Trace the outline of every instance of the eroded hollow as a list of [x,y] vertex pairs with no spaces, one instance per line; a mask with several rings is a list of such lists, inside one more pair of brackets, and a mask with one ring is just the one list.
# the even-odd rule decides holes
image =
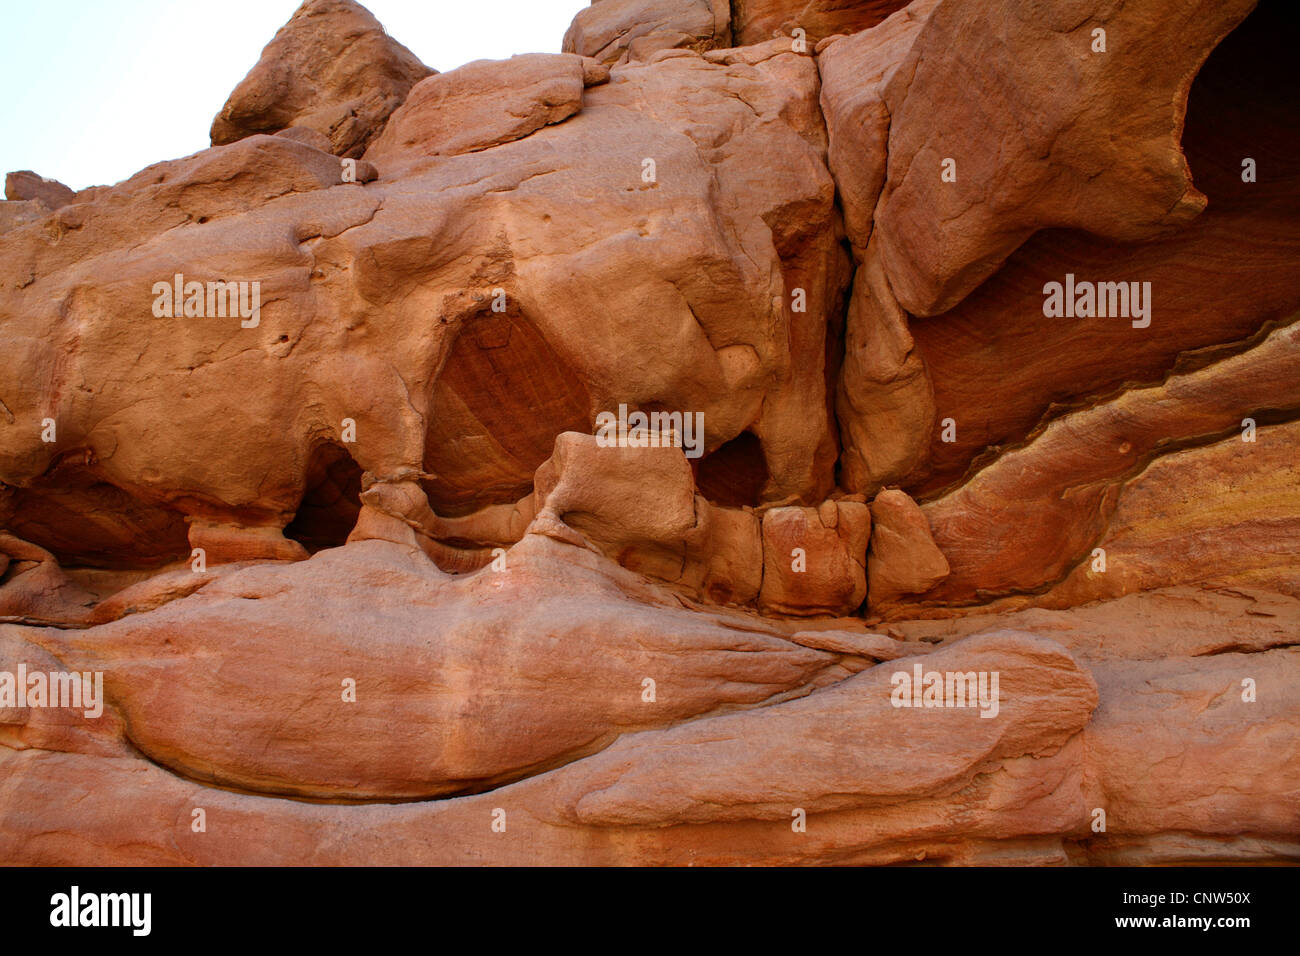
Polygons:
[[65,463],[57,466],[30,488],[14,488],[5,509],[10,514],[0,523],[15,536],[50,551],[63,567],[83,567],[116,570],[157,568],[187,557],[190,551],[185,521],[181,513],[143,501],[98,477],[89,467]]
[[431,505],[440,516],[462,516],[493,504],[513,503],[532,491],[534,472],[552,453],[555,436],[564,431],[589,432],[592,425],[589,394],[574,370],[566,364],[528,317],[517,310],[512,298],[507,312],[498,314],[486,308],[466,320],[434,388],[424,465],[426,472],[436,476],[423,483]]
[[298,541],[310,553],[344,545],[356,523],[359,513],[362,470],[343,447],[332,443],[319,445],[312,452],[307,466],[304,496],[292,522],[284,529],[285,537]]
[[[1208,196],[1208,207],[1196,220],[1167,237],[1136,244],[1114,243],[1076,230],[1044,230],[1033,237],[968,298],[944,315],[911,321],[911,332],[930,372],[937,409],[928,473],[915,474],[904,487],[920,499],[936,497],[1008,447],[1022,442],[1045,417],[1109,399],[1121,389],[1159,382],[1194,350],[1248,341],[1263,327],[1300,309],[1300,285],[1293,280],[1300,253],[1300,88],[1290,76],[1292,27],[1281,2],[1264,2],[1211,53],[1191,86],[1182,144],[1196,187]],[[1135,330],[1125,318],[1050,320],[1042,316],[1044,282],[1062,281],[1068,272],[1082,280],[1151,283],[1150,329]],[[942,442],[942,421],[950,416],[957,422],[956,441]],[[1254,159],[1254,182],[1242,178],[1246,159]]]
[[762,491],[770,478],[760,440],[750,432],[746,431],[725,443],[713,452],[699,460],[694,469],[697,489],[711,504],[728,507],[754,506],[758,504]]

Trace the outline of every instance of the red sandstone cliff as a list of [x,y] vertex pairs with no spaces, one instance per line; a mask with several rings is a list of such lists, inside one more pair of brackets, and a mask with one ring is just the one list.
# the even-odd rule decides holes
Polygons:
[[[1039,3],[1017,0],[600,0],[578,15],[559,52],[429,70],[352,0],[307,0],[214,119],[211,148],[79,194],[30,172],[9,174],[0,226],[0,861],[27,864],[651,863],[1172,863],[1300,860],[1300,132],[1281,4],[1240,0]],[[101,715],[16,694],[23,672],[103,674]],[[953,705],[951,674],[994,696]]]

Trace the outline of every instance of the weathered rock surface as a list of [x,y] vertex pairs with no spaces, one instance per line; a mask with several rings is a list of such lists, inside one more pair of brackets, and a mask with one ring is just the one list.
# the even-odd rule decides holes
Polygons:
[[[432,73],[351,0],[307,0],[213,122],[213,147],[77,193],[29,174],[11,174],[0,210],[0,826],[0,861],[20,864],[1121,864],[1300,861],[1300,376],[1300,147],[1289,43],[1276,4],[1014,0],[598,0],[576,17],[560,54],[529,54]],[[1052,282],[1109,288],[1117,308],[1049,308]]]
[[73,190],[56,180],[47,179],[29,170],[7,173],[5,181],[5,200],[10,201],[40,201],[51,209],[57,209],[74,201],[76,195]]
[[[820,501],[832,487],[835,444],[825,380],[828,345],[825,319],[845,281],[830,180],[815,136],[784,121],[792,101],[816,104],[816,70],[806,57],[793,65],[803,87],[776,84],[761,67],[713,65],[692,57],[627,70],[614,82],[586,90],[584,112],[511,143],[437,163],[395,183],[348,184],[338,159],[283,137],[256,136],[151,169],[55,216],[55,244],[35,225],[12,232],[0,292],[11,346],[20,357],[0,385],[16,438],[0,451],[0,474],[15,490],[11,515],[52,512],[50,497],[77,486],[84,511],[100,511],[111,494],[147,524],[177,526],[181,516],[261,534],[288,526],[342,452],[356,469],[389,479],[422,474],[436,511],[457,515],[524,497],[558,430],[589,430],[596,414],[623,404],[702,411],[708,452],[747,432],[760,440],[765,497]],[[257,317],[156,318],[156,283],[258,281],[264,306]],[[143,539],[123,522],[90,560],[111,564],[156,558],[157,539]],[[635,104],[681,85],[697,92],[657,119]],[[207,395],[246,396],[213,430]],[[16,533],[42,546],[57,544],[55,529],[20,520]],[[417,145],[380,153],[394,171],[421,150]],[[632,322],[648,308],[676,318],[662,326]],[[181,325],[177,336],[149,335],[142,359],[139,331]],[[59,422],[56,442],[41,441],[44,418]],[[791,288],[803,289],[808,312],[793,312]],[[654,182],[642,178],[647,156],[659,164]],[[60,360],[62,354],[96,356],[75,367]],[[716,217],[680,212],[716,203]],[[356,442],[343,443],[344,421],[355,422]],[[621,163],[610,163],[607,143],[621,143]],[[569,66],[576,89],[579,59],[554,57]],[[265,430],[267,416],[295,425]],[[118,369],[137,368],[129,387]],[[775,192],[752,191],[761,177]]]
[[[971,606],[999,596],[1044,590],[1074,572],[1071,589],[1082,597],[1121,594],[1133,588],[1216,580],[1219,575],[1257,574],[1275,581],[1296,573],[1296,553],[1291,545],[1297,520],[1288,458],[1294,452],[1295,427],[1257,430],[1271,421],[1290,422],[1300,408],[1300,379],[1294,374],[1300,351],[1300,320],[1269,332],[1259,343],[1197,370],[1171,376],[1161,385],[1127,391],[1111,401],[1056,418],[1022,447],[1008,451],[953,492],[923,506],[935,540],[951,568],[951,576],[916,600],[927,606]],[[1095,578],[1075,565],[1100,566],[1093,549],[1103,544],[1120,500],[1131,500],[1114,534],[1133,558],[1114,567],[1107,556],[1103,575],[1114,573],[1121,579]],[[1142,488],[1170,488],[1174,480],[1182,486],[1176,497],[1143,502]],[[1207,496],[1179,502],[1189,486],[1204,485]],[[1249,549],[1241,553],[1233,539],[1250,540]],[[1214,449],[1199,453],[1194,448],[1221,441]],[[1212,557],[1221,543],[1223,556]]]
[[229,144],[255,133],[272,133],[294,126],[309,128],[327,137],[335,155],[357,157],[383,128],[387,119],[416,83],[433,72],[401,44],[389,37],[375,18],[354,0],[306,0],[263,51],[261,58],[229,98],[213,122],[210,136],[213,146]]
[[870,495],[913,474],[928,458],[929,442],[920,437],[931,433],[934,422],[933,388],[920,350],[915,349],[906,314],[898,304],[880,260],[880,243],[871,244],[874,210],[885,181],[891,116],[883,94],[936,4],[935,0],[917,0],[876,28],[850,37],[836,37],[819,48],[818,64],[822,80],[821,103],[828,131],[828,162],[834,175],[857,268],[846,318],[844,358],[838,382],[836,407],[843,445],[841,483],[851,491]]
[[[924,670],[976,672],[1000,669],[1008,710],[986,721],[977,708],[921,710],[894,706],[891,676],[904,662],[873,668],[810,697],[764,709],[758,719],[777,731],[756,736],[757,725],[745,715],[728,715],[695,722],[657,734],[628,738],[580,765],[584,773],[566,795],[569,812],[579,822],[606,825],[662,825],[669,822],[701,823],[722,820],[789,819],[792,804],[812,814],[901,802],[913,798],[956,791],[970,782],[977,768],[1028,754],[1050,755],[1083,727],[1096,703],[1095,685],[1057,644],[1031,636],[1002,632],[974,637],[923,660]],[[928,755],[922,767],[913,758],[918,748]]]
[[[173,772],[204,782],[256,792],[353,799],[420,798],[482,789],[571,760],[624,733],[738,705],[753,705],[807,689],[834,674],[836,656],[792,644],[773,633],[735,629],[690,612],[581,549],[533,535],[509,552],[507,569],[463,577],[442,575],[420,552],[373,540],[321,553],[308,563],[249,567],[146,614],[85,631],[48,632],[39,640],[74,670],[100,670],[133,746]],[[577,621],[562,610],[580,601],[584,613]],[[250,739],[269,742],[254,756],[247,751]],[[656,692],[646,701],[645,679],[653,680]]]
[[[992,274],[1035,230],[1048,227],[1074,227],[1118,242],[1148,239],[1190,222],[1207,204],[1194,185],[1178,143],[1190,81],[1208,54],[1255,6],[1255,0],[1204,1],[1191,8],[1177,1],[1118,6],[1102,2],[1079,3],[1049,13],[1033,2],[949,3],[937,4],[882,93],[890,118],[888,165],[876,215],[882,262],[899,301],[910,314],[935,315],[952,307]],[[956,181],[944,181],[944,163],[953,160]],[[933,108],[944,103],[945,122],[934,122]],[[1106,50],[1101,52],[1094,30],[1104,30]]]
[[583,59],[572,55],[528,54],[505,61],[478,61],[452,71],[430,77],[418,83],[365,155],[387,170],[400,159],[473,152],[522,138],[547,125],[563,121],[581,110],[585,68]]
[[[886,663],[799,701],[632,736],[599,755],[486,794],[413,804],[328,805],[206,788],[113,747],[113,731],[99,722],[97,735],[46,734],[47,746],[0,750],[0,849],[11,862],[337,864],[380,861],[393,864],[684,863],[881,863],[923,860],[953,863],[1208,862],[1297,859],[1295,790],[1300,770],[1288,741],[1297,725],[1294,649],[1195,657],[1180,651],[1193,631],[1214,642],[1232,618],[1216,602],[1198,604],[1197,617],[1170,622],[1162,595],[1135,595],[1139,605],[1091,625],[1073,612],[1053,612],[1061,622],[1047,637],[1003,632],[962,640],[917,660]],[[930,670],[945,659],[955,667],[1000,666],[1020,690],[1013,729],[970,710],[892,708],[889,675],[917,663]],[[722,731],[703,770],[691,750],[666,744],[709,724]],[[784,738],[757,727],[738,743],[730,738],[743,722],[776,715],[814,736]],[[918,734],[946,757],[921,780],[909,739]],[[798,769],[787,785],[762,772],[752,748],[762,740],[766,755]],[[653,759],[661,785],[634,792],[646,759]],[[1254,676],[1262,692],[1254,706],[1239,700],[1243,676]],[[655,826],[595,822],[609,814],[661,822]],[[1065,693],[1068,705],[1033,706],[1034,695]],[[208,832],[191,832],[191,810],[206,808]],[[863,735],[862,728],[901,721],[906,731]],[[1107,811],[1107,833],[1090,832],[1096,807]],[[794,832],[789,821],[795,807],[807,813],[806,831]],[[1150,659],[1132,660],[1123,651],[1136,637]],[[708,791],[735,801],[718,806],[696,800]],[[616,805],[606,795],[611,782],[630,798]],[[493,833],[494,811],[505,811],[506,831]],[[249,842],[250,826],[277,838]],[[1242,782],[1225,800],[1222,780]],[[849,773],[848,763],[873,767],[872,773]],[[575,812],[594,818],[575,831]],[[1142,616],[1142,603],[1155,600],[1155,614]],[[1135,610],[1145,622],[1123,628]],[[119,813],[124,798],[135,808],[129,816]],[[704,821],[683,825],[683,811]],[[817,707],[838,704],[821,720]],[[1088,649],[1066,652],[1062,640]]]
[[51,212],[50,206],[38,199],[31,200],[11,201],[0,202],[0,233],[6,232],[19,226],[42,219]]
[[913,500],[901,490],[889,489],[878,494],[871,503],[872,531],[868,569],[871,607],[876,608],[897,600],[904,595],[925,593],[945,579],[949,572],[949,566],[941,550],[935,545],[926,516]]
[[731,46],[730,0],[593,0],[591,5],[579,12],[563,39],[563,51],[589,57],[608,65],[634,60],[647,60],[652,54],[669,49],[684,48],[698,52]]
[[850,614],[859,606],[865,596],[865,554],[871,526],[870,515],[864,503],[848,501],[827,501],[818,508],[786,507],[769,510],[762,516],[763,558],[763,581],[759,599],[761,608],[779,613],[792,614],[826,613]]
[[900,483],[917,473],[930,460],[937,407],[932,381],[920,349],[916,347],[905,312],[898,306],[880,265],[877,246],[872,245],[857,270],[847,312],[843,359],[836,391],[836,411],[841,427],[842,454],[840,483],[855,493],[873,495],[886,485]]
[[[1300,310],[1300,288],[1290,277],[1300,255],[1300,133],[1278,118],[1293,110],[1295,97],[1282,69],[1287,31],[1259,10],[1213,51],[1191,89],[1182,143],[1198,189],[1208,197],[1209,207],[1190,225],[1167,238],[1138,245],[1117,245],[1076,232],[1048,229],[1029,240],[997,274],[945,315],[911,323],[915,344],[928,369],[937,409],[928,452],[918,456],[907,490],[930,497],[961,479],[974,461],[989,450],[1019,444],[1056,406],[1067,407],[1103,401],[1118,389],[1160,381],[1182,361],[1201,362],[1195,352],[1252,336],[1267,324]],[[1064,281],[1068,272],[1085,281],[1151,282],[1151,328],[1136,329],[1122,317],[1104,316],[1046,319],[1042,313],[1044,284]],[[1250,110],[1240,109],[1241,88],[1271,90]],[[1244,181],[1246,157],[1263,164],[1253,181]],[[953,441],[941,440],[942,419],[955,421]]]
[[775,35],[792,36],[796,28],[803,30],[808,41],[812,43],[835,34],[849,34],[875,26],[895,11],[908,5],[906,0],[733,0],[733,27],[737,44],[749,45],[764,42]]

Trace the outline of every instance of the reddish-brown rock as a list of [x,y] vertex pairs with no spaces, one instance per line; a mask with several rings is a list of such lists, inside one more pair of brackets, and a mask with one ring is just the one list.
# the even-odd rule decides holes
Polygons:
[[872,530],[867,569],[870,603],[873,609],[893,602],[905,595],[925,593],[945,579],[949,572],[949,565],[943,554],[935,544],[925,514],[907,494],[896,489],[888,489],[877,495],[871,503]]
[[[423,168],[416,178],[363,185],[345,180],[346,163],[288,138],[256,136],[151,169],[55,216],[56,244],[32,225],[9,233],[0,298],[18,317],[6,330],[17,361],[0,387],[20,439],[0,449],[0,478],[17,489],[23,515],[59,494],[74,513],[113,511],[168,530],[162,538],[137,536],[127,522],[105,529],[95,561],[120,561],[142,547],[171,546],[163,561],[188,555],[180,515],[257,534],[288,527],[298,511],[362,470],[389,480],[422,474],[436,511],[453,515],[522,499],[559,430],[589,431],[598,412],[645,405],[704,414],[706,453],[747,432],[760,440],[765,497],[820,501],[832,486],[835,443],[826,393],[827,311],[838,301],[844,277],[830,180],[815,131],[786,123],[792,109],[817,102],[812,61],[785,53],[803,87],[769,81],[766,66],[714,65],[692,56],[625,70],[615,82],[585,90],[582,113],[508,144]],[[183,281],[258,283],[264,308],[257,316],[157,318],[155,288]],[[693,97],[655,119],[636,104],[681,85],[696,87]],[[246,396],[213,431],[206,396],[241,394]],[[627,324],[649,307],[678,317],[670,326]],[[36,544],[57,544],[59,528],[15,528]],[[137,370],[137,386],[116,386],[118,362]],[[717,217],[682,216],[677,210],[717,202]],[[96,358],[75,368],[57,359],[64,350]],[[592,315],[604,316],[603,346],[593,349]],[[45,417],[57,421],[57,441],[41,441]],[[411,151],[381,153],[396,172]],[[642,178],[647,157],[659,165],[653,183]],[[792,311],[794,288],[801,289],[806,312]],[[622,143],[621,163],[610,163],[610,142]],[[569,66],[577,88],[577,57],[553,57]],[[181,325],[183,335],[151,334],[165,325]],[[293,426],[266,429],[268,417]],[[65,488],[87,486],[75,500]]]
[[732,0],[734,33],[738,44],[756,44],[777,36],[794,36],[794,29],[802,29],[810,45],[834,34],[849,34],[875,26],[895,11],[907,6],[907,0]]
[[[1269,323],[1300,310],[1300,287],[1289,278],[1300,256],[1300,132],[1278,119],[1298,106],[1282,65],[1286,32],[1265,7],[1252,15],[1214,50],[1191,87],[1182,144],[1197,187],[1210,204],[1193,223],[1168,238],[1138,245],[1118,245],[1077,232],[1050,229],[1035,236],[1009,258],[1005,266],[960,304],[943,315],[911,323],[916,347],[930,371],[937,411],[928,452],[905,483],[911,493],[929,497],[960,479],[985,450],[1016,445],[1057,408],[1094,403],[1125,387],[1158,382],[1177,366],[1203,362],[1197,351],[1249,338]],[[1048,320],[1042,313],[1044,285],[1064,281],[1067,273],[1085,281],[1151,282],[1151,327],[1135,328],[1122,317],[1101,316]],[[1249,110],[1239,108],[1242,88],[1272,91]],[[1243,156],[1259,151],[1257,176],[1246,177]],[[942,420],[952,418],[956,426],[951,442],[942,440]]]
[[886,484],[897,484],[916,473],[929,458],[932,446],[929,439],[937,417],[934,388],[921,351],[915,346],[906,315],[898,305],[880,265],[876,245],[871,245],[856,273],[846,317],[843,359],[836,390],[836,410],[842,433],[841,484],[854,493],[873,495]]
[[852,614],[866,597],[865,555],[871,530],[871,516],[866,505],[858,501],[826,501],[819,508],[781,507],[765,511],[762,516],[763,576],[758,605],[765,610],[784,614]]
[[[998,596],[1042,590],[1066,577],[1080,562],[1098,560],[1090,552],[1100,543],[1129,482],[1142,485],[1142,475],[1160,455],[1170,455],[1181,485],[1205,483],[1209,496],[1179,506],[1180,517],[1172,517],[1168,500],[1145,507],[1152,513],[1130,546],[1140,553],[1149,548],[1168,549],[1168,562],[1190,565],[1190,571],[1156,571],[1146,586],[1213,580],[1223,563],[1186,549],[1193,535],[1257,538],[1249,523],[1258,519],[1271,540],[1260,541],[1262,554],[1241,555],[1241,564],[1275,576],[1296,571],[1295,555],[1288,542],[1294,537],[1295,507],[1260,479],[1228,493],[1213,487],[1257,468],[1269,475],[1294,452],[1294,428],[1271,429],[1263,440],[1256,429],[1271,421],[1292,419],[1300,405],[1300,379],[1294,374],[1300,345],[1300,320],[1274,330],[1255,346],[1202,368],[1171,377],[1161,385],[1127,391],[1113,400],[1054,419],[1022,447],[1008,451],[954,491],[923,506],[936,541],[951,567],[951,576],[917,600],[924,605],[969,605]],[[1225,447],[1216,454],[1191,456],[1184,450],[1224,439]],[[1124,593],[1124,586],[1099,585],[1110,593]],[[1159,540],[1171,534],[1183,540],[1161,544]],[[1274,548],[1282,552],[1276,559],[1264,556]],[[1239,454],[1254,465],[1232,462]],[[1161,481],[1165,465],[1150,480]],[[1131,566],[1120,575],[1141,573]]]
[[0,202],[0,234],[18,227],[42,219],[51,212],[51,208],[39,199]]
[[[356,799],[409,798],[478,790],[575,759],[624,733],[735,705],[754,705],[834,678],[834,655],[793,645],[773,633],[740,632],[688,611],[628,573],[579,548],[532,534],[509,552],[503,567],[463,577],[443,575],[420,552],[373,540],[321,553],[307,563],[254,566],[221,578],[189,596],[87,632],[48,632],[38,640],[72,669],[104,671],[108,696],[129,727],[132,745],[181,776],[249,791]],[[249,753],[249,740],[269,742],[258,754]],[[563,610],[578,605],[583,609],[579,620]]]
[[40,201],[53,210],[69,204],[75,200],[75,194],[73,190],[56,180],[47,179],[29,170],[7,173],[5,181],[5,199],[9,201]]
[[[309,0],[274,40],[213,126],[214,147],[75,194],[19,175],[0,211],[0,817],[0,861],[21,865],[114,864],[316,865],[1103,864],[1297,862],[1300,618],[1300,321],[1296,99],[1277,5],[1130,3],[957,0],[600,0],[577,16],[561,54],[529,54],[432,75],[353,2]],[[1140,314],[1054,314],[1044,297],[1066,280],[1152,284]],[[18,673],[52,673],[57,700],[14,695]]]
[[853,492],[873,495],[882,487],[909,477],[926,461],[934,418],[933,390],[921,352],[914,347],[906,314],[899,305],[880,262],[880,243],[870,243],[875,207],[885,180],[891,121],[883,95],[935,4],[935,0],[918,0],[873,29],[850,37],[837,37],[819,47],[818,65],[822,78],[821,103],[828,131],[828,158],[845,216],[845,228],[858,266],[846,316],[844,357],[838,382],[836,407],[843,446],[841,484]]
[[563,39],[563,51],[593,58],[607,65],[634,60],[643,60],[664,49],[685,48],[699,52],[731,45],[730,0],[593,0],[592,4],[578,13]]
[[431,76],[415,85],[404,103],[392,116],[384,130],[366,153],[367,159],[392,172],[397,163],[421,157],[473,152],[522,138],[547,125],[563,121],[581,110],[584,75],[588,70],[582,58],[570,55],[528,54],[501,61],[478,61],[449,72]]
[[358,157],[415,84],[432,72],[402,45],[391,38],[368,10],[352,0],[305,0],[267,47],[256,65],[234,91],[212,123],[211,144],[224,145],[257,133],[272,133],[295,126],[309,128],[327,137],[334,155]]
[[[1072,226],[1118,242],[1147,239],[1188,223],[1206,207],[1205,196],[1195,188],[1178,142],[1192,78],[1211,50],[1255,7],[1255,0],[1201,0],[1191,9],[1179,0],[1117,6],[1096,0],[1049,11],[1030,1],[967,3],[941,1],[923,25],[882,95],[890,117],[888,171],[875,216],[883,266],[900,303],[910,314],[935,315],[952,307],[985,280],[1037,229]],[[936,122],[934,110],[942,104],[943,118]]]

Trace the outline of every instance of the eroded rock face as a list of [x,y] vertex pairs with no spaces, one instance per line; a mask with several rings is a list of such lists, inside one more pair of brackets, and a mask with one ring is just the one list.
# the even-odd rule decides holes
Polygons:
[[[883,265],[902,306],[915,315],[935,315],[952,307],[992,274],[1033,232],[1046,227],[1073,227],[1119,242],[1148,239],[1190,222],[1207,206],[1204,195],[1195,188],[1179,143],[1189,82],[1211,50],[1253,9],[1256,0],[1206,1],[1190,9],[1182,2],[1116,6],[1102,2],[1073,4],[1050,12],[1033,2],[947,3],[935,6],[882,96],[890,116],[889,155],[886,179],[876,211]],[[940,102],[951,116],[934,123],[933,109]],[[944,175],[949,160],[955,181]],[[1170,17],[1183,26],[1168,29]]]
[[[918,601],[938,605],[965,605],[999,596],[1043,590],[1073,573],[1079,589],[1082,562],[1104,577],[1097,582],[1103,594],[1125,593],[1142,580],[1147,587],[1231,577],[1234,569],[1277,578],[1294,572],[1294,554],[1275,560],[1267,555],[1276,548],[1288,553],[1297,517],[1291,497],[1276,494],[1289,483],[1284,475],[1274,491],[1269,485],[1293,447],[1294,427],[1259,430],[1266,422],[1292,419],[1300,405],[1300,381],[1295,374],[1300,338],[1299,317],[1245,350],[1195,371],[1173,375],[1161,385],[1127,391],[1112,401],[1056,418],[1023,447],[1008,451],[953,492],[925,505],[923,511],[953,573]],[[1144,506],[1155,523],[1137,534],[1137,564],[1114,564],[1092,551],[1106,542],[1110,523],[1125,496],[1131,503],[1115,532],[1124,541],[1123,522],[1139,521]],[[1172,470],[1185,486],[1221,487],[1222,492],[1177,503],[1163,496],[1156,506],[1139,504],[1140,488],[1159,482],[1168,490]],[[1196,535],[1222,538],[1225,555],[1214,560],[1187,546]],[[1148,550],[1165,553],[1165,571],[1139,569]],[[1253,540],[1248,557],[1230,546],[1236,535]],[[1234,462],[1239,445],[1250,466]],[[1217,441],[1215,450],[1196,450]]]
[[844,357],[837,386],[837,409],[843,445],[841,483],[853,492],[871,495],[914,474],[929,458],[930,446],[922,437],[934,429],[933,387],[921,352],[915,347],[905,311],[900,306],[880,260],[881,242],[871,243],[874,211],[885,181],[891,120],[884,93],[937,3],[933,0],[917,0],[873,29],[847,37],[837,37],[819,47],[818,67],[823,80],[821,98],[828,134],[828,161],[836,181],[857,268],[846,317]]
[[52,210],[68,204],[75,199],[75,192],[59,181],[45,178],[29,170],[8,173],[5,182],[5,199],[9,201],[39,201]]
[[[560,122],[581,111],[585,73],[596,72],[577,56],[536,54],[515,57],[508,61],[479,61],[450,72],[432,76],[418,83],[365,155],[391,173],[393,164],[418,157],[475,152],[525,137],[546,125]],[[601,79],[608,78],[608,70],[600,70]]]
[[871,530],[871,516],[865,504],[849,500],[824,502],[819,508],[789,507],[771,509],[762,515],[763,557],[763,581],[759,600],[761,608],[781,614],[850,614],[860,606],[865,596],[865,554]]
[[943,553],[934,542],[926,515],[905,492],[890,488],[876,496],[871,505],[872,525],[871,551],[868,568],[871,606],[876,609],[896,601],[905,595],[926,593],[949,575],[949,565]]
[[[602,747],[618,734],[737,705],[754,705],[834,679],[836,655],[793,645],[773,633],[737,632],[685,610],[590,553],[532,535],[510,551],[507,570],[464,577],[441,574],[420,552],[374,540],[323,553],[309,563],[249,567],[213,582],[187,600],[90,631],[48,635],[48,648],[75,669],[104,671],[109,693],[135,747],[181,776],[253,792],[347,799],[423,798],[489,788]],[[249,761],[248,740],[282,740]],[[356,700],[341,723],[335,709],[354,687]],[[580,600],[584,609],[581,625],[562,610]],[[643,701],[645,678],[655,682],[654,701]],[[496,683],[508,659],[511,685]]]
[[[577,16],[559,54],[529,54],[432,73],[350,0],[308,0],[280,32],[213,124],[213,148],[77,194],[30,174],[10,174],[0,222],[0,530],[0,859],[18,864],[1111,864],[1297,861],[1300,710],[1300,291],[1300,181],[1289,54],[1273,8],[1233,3],[840,2],[836,0],[599,0]],[[18,669],[78,676],[79,702],[16,695]],[[197,805],[224,822],[199,838],[188,825]]]
[[51,211],[49,205],[38,199],[31,200],[7,201],[0,203],[0,233],[6,232],[19,226],[42,219]]
[[776,35],[793,37],[795,29],[802,29],[808,41],[815,42],[835,34],[851,34],[875,26],[895,11],[907,6],[906,0],[733,0],[733,27],[737,43],[746,45],[764,42]]
[[563,40],[563,51],[593,58],[604,64],[611,65],[629,60],[644,60],[658,51],[679,48],[701,51],[731,46],[730,0],[593,0],[591,5],[578,13]]
[[352,0],[306,0],[265,49],[258,63],[235,90],[212,123],[211,138],[213,146],[229,144],[252,134],[276,132],[293,126],[306,127],[327,137],[334,155],[356,157],[381,132],[389,115],[401,104],[412,87],[432,72],[401,44],[390,38],[369,11]]
[[[16,437],[0,451],[1,480],[17,489],[9,514],[47,511],[53,494],[93,512],[114,492],[146,521],[247,527],[256,536],[285,529],[324,474],[326,456],[345,454],[357,469],[390,481],[423,474],[435,511],[456,515],[522,498],[560,430],[590,431],[596,415],[624,404],[702,413],[704,454],[747,432],[762,442],[766,497],[821,501],[832,487],[836,445],[827,393],[828,313],[839,300],[845,276],[830,176],[816,134],[785,122],[792,105],[816,103],[816,72],[805,57],[777,84],[761,66],[710,64],[694,56],[621,71],[611,82],[582,91],[587,67],[577,56],[542,58],[584,101],[583,113],[488,149],[442,159],[402,129],[438,129],[437,111],[463,122],[457,100],[420,101],[373,154],[395,180],[347,181],[348,164],[287,137],[254,136],[152,169],[59,213],[44,232],[37,224],[12,232],[2,291],[10,347],[23,357],[0,383]],[[241,310],[257,284],[263,308],[219,315],[178,315],[188,282],[203,283],[195,312],[209,311],[213,282],[238,279]],[[111,564],[157,562],[157,539],[141,542],[127,521],[107,532],[95,561]],[[635,106],[646,97],[665,97],[680,84],[695,94],[654,118]],[[216,429],[210,428],[210,394],[245,396]],[[15,531],[41,545],[57,543],[46,523],[19,519]],[[182,286],[170,319],[156,316],[158,283]],[[503,87],[530,64],[497,63]],[[514,104],[551,97],[546,88],[524,87]],[[177,559],[198,541],[168,532]],[[114,385],[124,364],[138,369],[132,388]],[[660,325],[634,321],[647,310],[675,318]],[[46,417],[57,420],[57,442],[41,440]],[[66,491],[73,478],[89,487],[71,502]],[[295,424],[266,430],[266,419]],[[715,216],[685,215],[704,206]]]
[[[1295,106],[1295,96],[1280,67],[1285,32],[1264,7],[1252,15],[1211,54],[1191,88],[1182,143],[1197,188],[1208,197],[1209,206],[1194,222],[1169,237],[1136,245],[1118,245],[1076,232],[1049,230],[1037,234],[1009,258],[1005,266],[950,312],[910,324],[916,347],[930,373],[937,410],[928,448],[905,481],[910,492],[929,498],[960,481],[986,448],[1020,444],[1056,405],[1075,406],[1103,401],[1120,388],[1159,382],[1180,360],[1195,361],[1198,350],[1245,340],[1300,309],[1300,288],[1290,277],[1289,264],[1300,258],[1300,141],[1293,127],[1276,120]],[[1138,331],[1120,317],[1098,316],[1048,320],[1042,313],[1044,285],[1064,281],[1067,273],[1088,281],[1151,282],[1152,327]],[[1244,162],[1266,149],[1265,174],[1245,176]],[[1269,90],[1252,110],[1241,109],[1240,89]],[[957,425],[952,441],[941,440],[942,420],[951,417]]]

